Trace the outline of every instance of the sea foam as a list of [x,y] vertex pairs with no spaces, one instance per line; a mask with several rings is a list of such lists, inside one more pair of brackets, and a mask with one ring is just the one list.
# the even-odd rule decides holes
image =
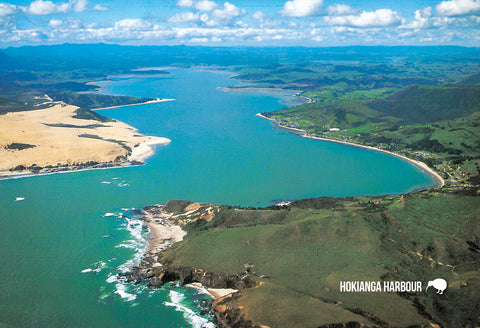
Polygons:
[[182,312],[185,319],[191,324],[193,328],[215,328],[215,325],[213,323],[197,314],[195,312],[181,303],[186,299],[184,295],[176,291],[171,290],[169,295],[171,302],[165,302],[164,304],[167,306],[175,307],[176,311]]
[[116,285],[116,289],[115,293],[119,295],[122,298],[130,302],[135,300],[137,296],[134,294],[129,293],[125,290],[127,290],[127,286],[121,283],[117,283]]

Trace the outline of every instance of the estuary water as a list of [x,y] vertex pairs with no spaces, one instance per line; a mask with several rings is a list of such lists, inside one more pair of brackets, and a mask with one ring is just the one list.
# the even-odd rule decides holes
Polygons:
[[154,76],[115,76],[112,82],[102,83],[102,92],[110,94],[170,98],[175,101],[103,110],[101,114],[123,121],[139,129],[139,133],[170,138],[172,142],[166,146],[160,146],[144,166],[49,175],[0,181],[0,327],[212,327],[209,316],[200,316],[200,302],[208,297],[190,288],[170,286],[157,290],[151,290],[142,285],[124,284],[116,279],[116,274],[126,270],[140,258],[147,242],[145,232],[132,209],[177,199],[247,206],[267,206],[279,201],[318,196],[342,196],[396,194],[434,185],[434,179],[414,166],[398,158],[370,150],[304,138],[273,129],[271,123],[254,115],[293,105],[301,100],[284,92],[250,91],[221,91],[219,87],[238,84],[225,72],[191,68],[170,70],[171,74]]

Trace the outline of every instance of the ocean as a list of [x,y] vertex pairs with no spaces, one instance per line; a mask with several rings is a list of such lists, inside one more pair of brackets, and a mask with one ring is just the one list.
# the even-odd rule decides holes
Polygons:
[[397,194],[433,185],[435,179],[405,161],[379,152],[329,142],[307,139],[272,128],[271,122],[257,117],[255,113],[272,111],[304,101],[284,91],[225,91],[219,87],[241,85],[238,81],[229,79],[231,72],[198,68],[184,69],[168,69],[172,74],[143,76],[139,75],[112,76],[110,82],[101,83],[103,93],[147,97],[174,98],[175,101],[103,110],[100,114],[123,121],[137,128],[142,134],[165,137],[173,140],[169,145],[157,147],[156,152],[143,166],[48,175],[0,181],[0,232],[2,236],[0,251],[0,327],[213,327],[209,315],[200,315],[202,305],[210,298],[195,289],[170,285],[156,290],[119,281],[115,274],[127,270],[141,258],[147,242],[147,232],[140,223],[133,209],[174,199],[246,206],[267,206],[280,201],[319,196],[343,196]]

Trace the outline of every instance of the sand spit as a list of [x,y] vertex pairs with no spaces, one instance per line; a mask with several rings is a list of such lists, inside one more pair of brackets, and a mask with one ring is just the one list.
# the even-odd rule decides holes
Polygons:
[[8,113],[0,116],[0,177],[16,177],[36,173],[52,173],[60,171],[68,171],[88,168],[103,168],[138,164],[152,154],[154,145],[170,143],[170,139],[144,136],[138,133],[136,129],[122,122],[117,121],[103,122],[91,119],[79,119],[74,117],[78,107],[71,105],[60,103],[49,108],[30,111]]
[[422,162],[408,158],[408,157],[401,155],[397,153],[373,147],[354,143],[332,139],[325,138],[312,136],[308,135],[305,130],[300,129],[281,126],[277,121],[271,118],[265,116],[257,112],[256,116],[269,120],[275,123],[277,127],[288,132],[294,133],[298,135],[306,138],[325,141],[338,143],[356,147],[363,148],[384,153],[400,158],[418,167],[430,175],[433,176],[436,181],[436,187],[439,188],[443,187],[445,185],[445,181],[439,174]]
[[98,108],[93,109],[91,109],[95,111],[102,110],[111,109],[123,107],[129,107],[133,106],[149,104],[156,103],[172,101],[176,100],[174,99],[158,98],[156,99],[147,101],[139,103],[130,104],[114,106]]
[[142,143],[133,149],[132,153],[128,158],[129,161],[135,161],[144,162],[146,159],[154,154],[154,147],[158,145],[165,145],[171,142],[171,140],[167,138],[159,137],[148,137],[151,139]]

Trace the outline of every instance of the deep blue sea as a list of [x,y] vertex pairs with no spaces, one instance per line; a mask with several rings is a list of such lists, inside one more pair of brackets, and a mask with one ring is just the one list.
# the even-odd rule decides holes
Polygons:
[[[121,95],[172,98],[176,101],[104,110],[101,114],[123,121],[137,128],[143,134],[170,138],[172,142],[166,146],[160,146],[144,166],[49,175],[0,181],[0,327],[212,327],[209,316],[200,316],[200,301],[209,297],[190,288],[169,286],[156,290],[119,282],[115,275],[130,268],[141,256],[146,244],[146,234],[131,209],[175,199],[186,199],[194,201],[247,206],[266,206],[279,201],[318,196],[338,196],[398,194],[435,184],[433,178],[405,161],[382,153],[339,144],[308,139],[273,129],[271,122],[257,117],[255,113],[272,111],[298,103],[301,99],[280,91],[221,91],[219,87],[237,85],[228,72],[191,68],[187,69],[170,69],[171,74],[152,76],[112,76],[112,82],[102,83],[102,93]],[[16,197],[25,197],[24,201],[16,201]]]

